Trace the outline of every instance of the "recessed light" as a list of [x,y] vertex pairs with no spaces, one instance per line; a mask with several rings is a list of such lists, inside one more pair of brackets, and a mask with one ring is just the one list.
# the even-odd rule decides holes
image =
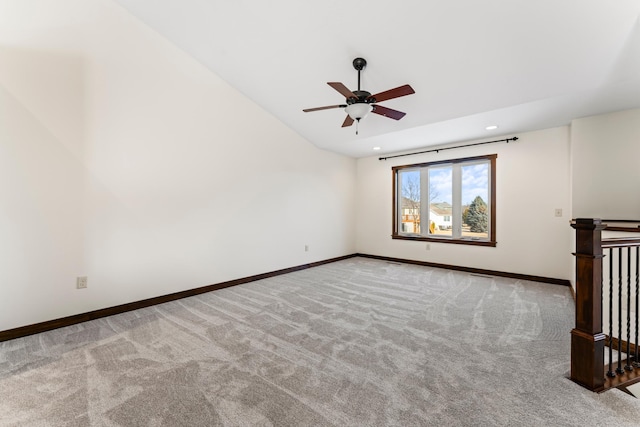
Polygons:
[[496,125],[492,125],[488,126],[484,129],[489,130],[494,130],[498,128],[498,126]]
[[377,150],[376,151],[381,149],[381,147],[373,147],[373,150]]

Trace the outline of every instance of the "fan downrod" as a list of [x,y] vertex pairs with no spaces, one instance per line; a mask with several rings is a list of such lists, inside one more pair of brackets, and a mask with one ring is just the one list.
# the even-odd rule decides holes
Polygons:
[[360,98],[361,95],[357,92],[361,92],[360,85],[360,75],[361,71],[365,68],[367,63],[365,59],[363,58],[358,57],[353,60],[353,67],[357,70],[358,76],[358,90],[353,92]]

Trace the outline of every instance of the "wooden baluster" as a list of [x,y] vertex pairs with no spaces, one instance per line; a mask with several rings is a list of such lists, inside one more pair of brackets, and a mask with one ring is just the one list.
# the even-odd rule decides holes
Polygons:
[[618,374],[622,374],[625,372],[622,368],[622,315],[622,248],[618,248],[618,358],[616,372]]
[[635,344],[634,359],[633,366],[636,368],[640,367],[638,350],[638,339],[639,331],[638,333],[639,321],[638,317],[639,313],[639,309],[638,306],[639,302],[640,284],[640,274],[639,270],[640,266],[640,247],[636,246],[635,251],[636,256],[635,265],[636,269],[635,284],[635,334],[634,346]]
[[613,329],[613,249],[609,247],[608,251],[609,263],[609,308],[608,312],[609,328],[609,334],[608,357],[608,369],[606,375],[611,378],[615,377],[616,375],[612,368],[613,360],[613,349],[612,345]]
[[631,247],[626,247],[627,253],[627,344],[626,348],[627,360],[624,369],[632,372],[633,368],[631,364],[632,357],[630,348],[631,338]]

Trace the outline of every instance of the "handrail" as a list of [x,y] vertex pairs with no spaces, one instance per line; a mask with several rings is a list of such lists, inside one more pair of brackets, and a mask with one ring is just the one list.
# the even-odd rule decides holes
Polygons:
[[[640,233],[640,220],[613,219],[602,219],[601,221],[605,231],[616,231],[627,232]],[[636,226],[616,225],[617,224],[637,224]],[[570,223],[572,225],[576,223],[576,219],[572,219]]]
[[[608,219],[601,220],[607,224],[605,230],[612,231],[634,232],[636,233],[640,232],[640,220]],[[631,227],[623,225],[619,227],[613,224],[637,224],[635,227]]]
[[626,237],[621,237],[619,238],[608,238],[602,239],[602,248],[632,247],[640,246],[640,237],[636,238]]

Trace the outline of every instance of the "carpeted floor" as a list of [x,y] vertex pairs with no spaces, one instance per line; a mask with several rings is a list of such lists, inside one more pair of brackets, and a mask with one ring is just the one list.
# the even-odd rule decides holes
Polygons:
[[328,426],[636,426],[640,424],[640,401],[617,390],[595,395],[567,379],[574,306],[568,287],[469,274],[360,258],[351,259],[28,337],[0,343],[0,426]]

